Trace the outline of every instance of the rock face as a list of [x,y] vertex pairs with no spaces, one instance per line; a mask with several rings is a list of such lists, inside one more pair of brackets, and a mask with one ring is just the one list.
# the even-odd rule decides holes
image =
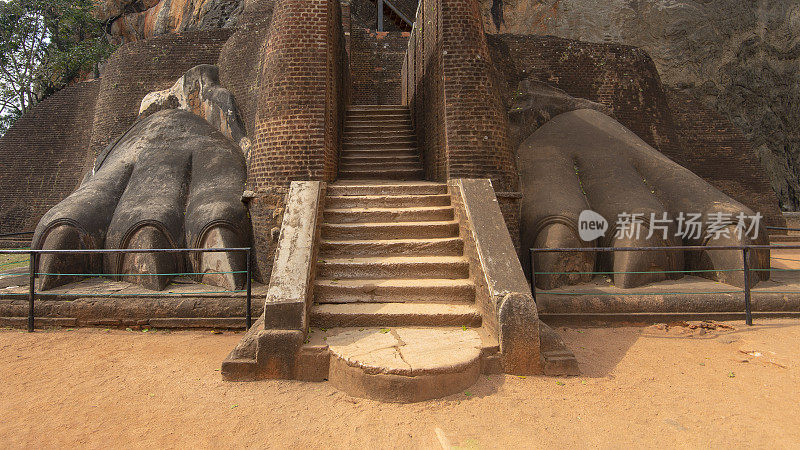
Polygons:
[[101,21],[106,22],[112,42],[117,44],[134,41],[172,32],[218,28],[225,28],[235,26],[247,0],[99,0],[96,15]]
[[706,106],[719,112],[743,131],[755,149],[784,210],[797,210],[800,206],[800,77],[800,0],[606,0],[601,2],[585,0],[481,0],[486,31],[490,33],[547,34],[593,42],[613,42],[637,46],[647,51],[653,59],[665,84],[701,100]]

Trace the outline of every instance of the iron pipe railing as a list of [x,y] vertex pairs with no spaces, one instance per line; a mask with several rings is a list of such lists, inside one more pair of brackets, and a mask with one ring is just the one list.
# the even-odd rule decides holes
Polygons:
[[[751,269],[750,264],[750,252],[754,250],[785,250],[800,249],[800,244],[792,244],[788,245],[751,245],[717,246],[682,246],[660,247],[591,247],[569,248],[530,248],[530,277],[531,289],[534,300],[536,299],[536,274],[554,274],[549,272],[536,272],[535,267],[534,254],[539,253],[595,252],[627,252],[678,251],[714,251],[733,250],[742,252],[742,268],[717,270],[713,269],[701,270],[666,271],[650,271],[646,273],[686,273],[732,271],[742,271],[744,278],[744,287],[743,291],[745,303],[745,321],[747,325],[752,325],[751,287],[749,277],[751,271],[761,271],[773,269]],[[638,272],[604,272],[594,271],[592,272],[567,272],[578,274],[595,274],[640,273]],[[800,269],[779,269],[783,271],[800,271]],[[627,295],[623,293],[619,295]]]
[[[252,291],[252,247],[234,247],[232,248],[151,249],[0,249],[0,254],[7,254],[16,255],[25,254],[29,256],[29,270],[28,311],[27,326],[28,332],[34,332],[35,312],[35,303],[37,295],[35,282],[37,275],[43,275],[36,271],[39,255],[44,254],[116,254],[139,253],[214,253],[225,252],[246,254],[246,282],[244,291],[234,291],[194,292],[187,293],[193,295],[228,292],[234,293],[245,292],[245,323],[248,330],[252,325],[251,303]],[[84,274],[68,274],[78,276],[111,276],[108,274],[86,273]],[[173,274],[147,274],[150,275],[180,275],[195,274],[189,272]],[[158,296],[173,295],[153,293],[148,295]],[[141,274],[111,274],[115,275],[143,275]],[[19,261],[8,264],[24,263],[26,261]],[[219,273],[242,273],[241,271]],[[50,295],[40,293],[38,295]]]

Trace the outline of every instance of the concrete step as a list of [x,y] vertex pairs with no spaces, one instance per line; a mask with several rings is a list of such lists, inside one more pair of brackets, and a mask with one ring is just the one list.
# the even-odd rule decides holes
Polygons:
[[458,304],[418,303],[358,303],[356,304],[320,304],[312,306],[311,315],[311,326],[321,328],[350,327],[387,327],[420,326],[480,327],[482,322],[481,315],[473,305]]
[[461,238],[440,238],[436,239],[400,239],[378,240],[345,240],[341,241],[331,240],[322,240],[320,246],[320,254],[322,258],[336,257],[383,256],[463,256],[463,242]]
[[391,154],[388,155],[378,154],[366,156],[351,156],[347,153],[343,152],[339,160],[340,164],[421,164],[421,162],[418,155],[399,155],[399,156]]
[[347,120],[358,119],[379,118],[381,119],[410,118],[410,111],[390,110],[373,110],[371,111],[347,111]]
[[310,344],[329,349],[327,378],[333,386],[357,397],[364,397],[386,402],[416,402],[461,393],[477,381],[481,372],[482,360],[482,342],[478,330],[470,328],[421,328],[400,327],[396,328],[337,328],[322,332],[315,332]]
[[368,223],[322,223],[322,238],[333,240],[401,239],[406,238],[435,238],[456,237],[459,233],[459,224],[455,221],[436,221],[432,222]]
[[360,111],[383,110],[388,110],[409,111],[409,107],[405,105],[374,105],[360,104],[358,105],[351,105],[347,106],[347,111]]
[[422,207],[400,208],[360,208],[326,209],[324,212],[324,220],[328,223],[353,223],[376,222],[415,222],[438,221],[452,221],[454,217],[454,211],[452,207]]
[[396,131],[395,134],[379,131],[380,132],[362,133],[344,133],[341,141],[345,143],[362,141],[363,142],[406,142],[414,140],[417,138],[413,133],[406,131]]
[[390,131],[407,131],[413,134],[413,127],[410,121],[406,122],[392,123],[383,122],[383,121],[376,123],[369,121],[363,124],[359,124],[345,123],[345,133],[351,132]]
[[380,172],[362,171],[345,171],[338,174],[338,179],[345,180],[368,180],[372,179],[377,180],[424,180],[424,172],[421,170],[389,170]]
[[388,157],[419,157],[419,153],[417,147],[410,147],[378,148],[361,147],[363,148],[345,149],[341,149],[340,157],[344,158],[363,157],[373,157],[377,156]]
[[389,170],[378,172],[365,170],[363,171],[339,171],[338,175],[339,179],[360,180],[369,179],[394,180],[424,180],[424,172],[422,169],[406,170],[398,169],[396,170]]
[[372,196],[385,195],[425,195],[438,194],[443,195],[448,193],[447,185],[442,183],[422,182],[390,183],[392,182],[381,183],[365,184],[350,182],[346,183],[342,182],[339,182],[328,185],[327,194],[333,196],[361,196],[368,195]]
[[350,127],[369,126],[382,126],[380,127],[400,125],[411,127],[412,125],[411,117],[393,116],[389,117],[365,117],[347,118],[345,121],[345,129]]
[[331,209],[354,208],[402,208],[432,206],[450,206],[451,202],[450,196],[446,194],[438,194],[436,195],[383,195],[343,196],[327,195],[325,207]]
[[331,258],[321,258],[317,264],[317,277],[328,279],[367,279],[418,278],[464,279],[469,277],[469,264],[466,258],[462,256],[392,256],[388,257]]
[[393,148],[404,149],[411,147],[416,147],[416,138],[409,136],[410,137],[396,138],[365,138],[351,139],[345,138],[342,142],[342,149],[358,149],[362,147],[375,149],[379,148],[384,149],[389,149]]
[[406,137],[410,136],[415,137],[414,131],[410,126],[406,129],[394,130],[373,129],[361,130],[345,130],[343,137],[345,139],[372,138],[385,138]]
[[357,303],[361,302],[384,303],[428,302],[439,303],[446,302],[475,303],[475,288],[473,282],[467,279],[329,279],[317,278],[313,290],[316,303]]
[[422,171],[422,165],[420,161],[387,163],[385,162],[377,162],[353,163],[340,161],[339,170],[341,172],[359,172],[361,171],[368,172],[372,171],[377,172],[388,170],[395,171],[401,170]]

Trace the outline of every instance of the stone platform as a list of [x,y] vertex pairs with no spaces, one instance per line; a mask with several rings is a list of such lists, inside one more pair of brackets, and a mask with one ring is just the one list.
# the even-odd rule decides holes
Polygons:
[[327,378],[334,386],[354,396],[393,402],[412,402],[441,397],[463,391],[474,383],[481,372],[481,365],[484,349],[496,348],[496,343],[485,345],[477,329],[465,328],[366,328],[332,329],[312,334],[312,345],[327,345],[330,353],[330,364]]
[[[606,276],[597,276],[591,282],[547,291],[537,290],[536,300],[540,319],[549,324],[592,324],[615,323],[648,324],[673,320],[731,320],[744,318],[745,298],[741,288],[694,276],[686,276],[680,279],[655,283],[632,289],[621,289],[614,286]],[[751,304],[754,317],[800,316],[800,272],[790,272],[785,269],[800,269],[800,250],[779,250],[773,249],[771,253],[771,276],[769,281],[760,282],[751,288]]]
[[[35,306],[35,327],[58,326],[94,326],[113,327],[148,326],[158,328],[190,328],[245,329],[245,292],[233,292],[217,287],[197,283],[188,278],[177,278],[163,291],[152,291],[133,284],[101,277],[96,277],[69,284],[43,292],[37,292]],[[25,267],[4,271],[13,275],[0,276],[0,326],[24,327],[27,323],[28,303],[28,269],[25,263]],[[267,286],[253,282],[251,314],[256,319],[262,312]]]

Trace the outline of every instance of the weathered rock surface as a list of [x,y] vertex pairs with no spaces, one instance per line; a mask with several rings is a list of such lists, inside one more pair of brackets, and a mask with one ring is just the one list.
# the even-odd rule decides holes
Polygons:
[[96,15],[101,21],[105,22],[113,43],[121,43],[134,41],[172,32],[231,27],[236,25],[247,0],[99,0]]
[[198,65],[188,71],[169,89],[149,93],[142,101],[140,108],[140,117],[146,116],[165,109],[181,109],[189,111],[204,119],[242,148],[246,157],[249,150],[250,143],[233,97],[229,91],[220,85],[218,67],[211,65]]
[[800,0],[607,0],[602,2],[583,0],[482,0],[485,28],[489,33],[546,34],[592,42],[612,42],[633,45],[646,50],[654,60],[664,83],[702,100],[705,105],[720,112],[744,132],[755,148],[784,209],[793,210],[800,208],[800,68]]

